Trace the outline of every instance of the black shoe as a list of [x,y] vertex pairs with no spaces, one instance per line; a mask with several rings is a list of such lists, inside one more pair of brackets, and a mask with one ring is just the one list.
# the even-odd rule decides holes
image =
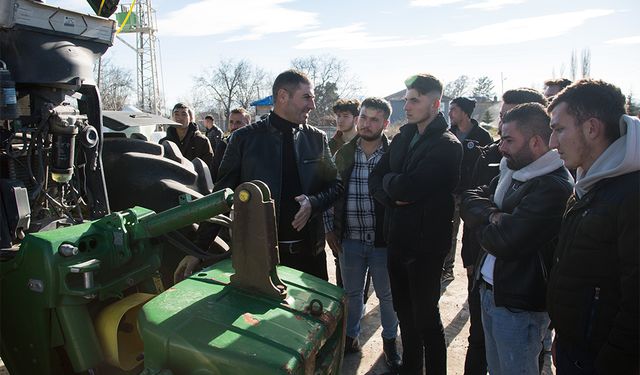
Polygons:
[[361,348],[358,339],[347,336],[345,338],[345,344],[344,353],[347,354],[359,352],[361,351]]
[[388,367],[393,371],[398,371],[402,363],[400,355],[398,353],[396,343],[396,339],[383,339],[383,350],[385,358],[385,361]]

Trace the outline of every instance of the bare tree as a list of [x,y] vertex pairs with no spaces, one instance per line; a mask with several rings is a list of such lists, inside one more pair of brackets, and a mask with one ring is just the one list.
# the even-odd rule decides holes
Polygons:
[[484,76],[476,79],[476,84],[472,92],[473,96],[478,97],[482,97],[489,98],[493,97],[494,93],[494,85],[492,80],[488,76]]
[[578,64],[576,52],[575,50],[572,50],[570,62],[570,70],[571,80],[575,82],[577,75]]
[[264,80],[265,74],[262,70],[254,66],[246,60],[237,61],[230,59],[224,59],[216,66],[211,67],[202,74],[194,78],[196,88],[204,90],[205,94],[204,97],[222,108],[223,114],[225,118],[225,125],[228,120],[230,111],[236,106],[240,105],[247,106],[252,101],[258,98],[258,88],[255,83]]
[[582,50],[581,55],[581,68],[582,78],[588,78],[590,77],[591,57],[590,49],[586,48]]
[[132,81],[132,72],[113,64],[111,60],[107,58],[101,58],[96,66],[97,84],[101,94],[102,106],[104,110],[122,110],[134,88]]
[[342,60],[330,55],[312,56],[297,58],[291,61],[291,66],[296,69],[306,73],[314,86],[314,94],[316,97],[316,109],[309,114],[309,123],[316,125],[328,125],[332,123],[333,114],[332,107],[335,101],[339,98],[352,98],[358,96],[361,89],[358,79],[348,71],[347,64]]
[[468,91],[470,83],[470,78],[465,75],[461,75],[453,81],[446,84],[444,90],[444,95],[449,96],[447,97],[454,98],[459,97],[468,94]]

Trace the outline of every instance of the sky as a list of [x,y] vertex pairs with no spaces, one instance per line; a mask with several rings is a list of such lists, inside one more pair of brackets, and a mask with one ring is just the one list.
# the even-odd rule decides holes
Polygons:
[[[582,50],[589,49],[591,56],[591,77],[605,80],[619,86],[626,95],[633,91],[635,99],[640,98],[640,1],[634,0],[554,0],[375,0],[361,1],[309,0],[151,0],[156,11],[163,85],[167,104],[192,96],[195,76],[224,59],[245,59],[274,75],[289,68],[292,59],[312,55],[331,55],[345,61],[350,73],[360,80],[362,96],[387,96],[404,88],[403,81],[418,72],[431,73],[446,83],[463,74],[472,77],[488,76],[495,83],[495,94],[499,96],[503,90],[520,87],[543,88],[543,80],[554,77],[570,77],[570,58],[573,50],[579,58]],[[117,38],[106,56],[118,65],[130,70],[135,80],[135,53]],[[83,0],[48,0],[49,4],[88,13],[93,12]],[[133,35],[120,35],[134,45]]]

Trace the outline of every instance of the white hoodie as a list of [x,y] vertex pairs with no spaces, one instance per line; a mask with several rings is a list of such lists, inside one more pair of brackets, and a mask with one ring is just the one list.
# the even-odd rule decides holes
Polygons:
[[620,131],[621,137],[612,143],[596,160],[586,173],[580,168],[577,169],[575,190],[578,197],[580,198],[586,194],[595,184],[603,179],[622,175],[640,170],[640,119],[626,115],[620,117]]

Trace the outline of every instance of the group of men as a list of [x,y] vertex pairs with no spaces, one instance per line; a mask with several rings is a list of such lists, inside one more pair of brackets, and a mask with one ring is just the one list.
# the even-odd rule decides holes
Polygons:
[[[468,275],[471,324],[465,374],[539,374],[539,357],[549,328],[555,329],[554,358],[558,374],[638,374],[638,290],[640,163],[640,120],[625,114],[625,98],[617,87],[597,80],[581,80],[555,93],[550,105],[540,93],[526,88],[504,92],[498,141],[494,142],[472,117],[475,102],[466,98],[455,98],[450,105],[451,128],[440,111],[443,85],[434,75],[420,74],[407,78],[404,109],[408,122],[390,142],[384,134],[392,111],[387,100],[371,97],[361,102],[345,100],[336,103],[338,132],[329,143],[325,133],[306,123],[309,112],[315,108],[313,84],[301,71],[289,70],[279,74],[273,85],[274,110],[259,122],[237,129],[226,142],[216,173],[214,189],[234,188],[243,182],[258,179],[268,184],[275,202],[280,263],[328,280],[325,240],[340,262],[338,270],[348,301],[345,352],[358,352],[366,280],[369,273],[380,304],[384,358],[393,372],[407,374],[446,374],[446,342],[438,305],[442,281],[448,279],[459,218],[464,221],[462,257]],[[395,344],[399,325],[402,343],[402,358]]]

